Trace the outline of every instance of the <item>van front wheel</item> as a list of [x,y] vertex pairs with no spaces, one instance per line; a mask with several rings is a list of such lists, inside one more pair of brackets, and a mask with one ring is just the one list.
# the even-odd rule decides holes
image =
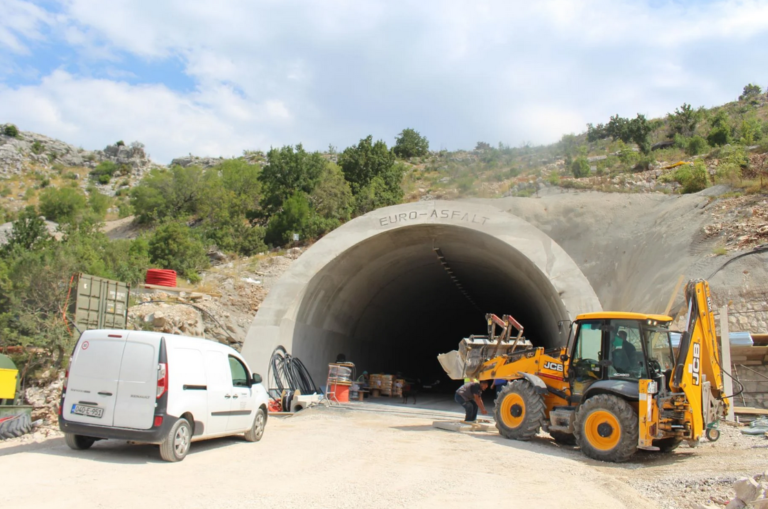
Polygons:
[[188,453],[191,442],[192,431],[190,423],[185,419],[181,417],[174,425],[159,447],[161,458],[166,461],[173,462],[177,462],[183,460]]
[[244,436],[246,441],[251,442],[257,442],[263,437],[266,421],[266,410],[262,407],[257,409],[253,425],[249,430],[245,432]]
[[65,442],[67,446],[74,450],[85,450],[90,448],[94,444],[95,440],[94,438],[74,434],[70,433],[65,433]]

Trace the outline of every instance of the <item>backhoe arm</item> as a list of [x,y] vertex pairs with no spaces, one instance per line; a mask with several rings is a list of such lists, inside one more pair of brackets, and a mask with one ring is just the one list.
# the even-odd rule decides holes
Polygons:
[[[716,422],[727,414],[729,402],[724,393],[722,366],[717,343],[714,316],[712,312],[709,284],[701,279],[688,282],[685,293],[688,306],[688,314],[686,328],[681,338],[671,386],[684,392],[690,408],[692,423],[692,439],[698,439],[707,426]],[[730,347],[727,337],[724,341],[724,347]]]

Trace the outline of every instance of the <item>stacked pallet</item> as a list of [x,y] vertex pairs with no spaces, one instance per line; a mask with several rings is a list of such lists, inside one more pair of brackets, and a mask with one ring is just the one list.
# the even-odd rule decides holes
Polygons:
[[370,389],[375,390],[381,390],[382,385],[381,376],[383,375],[375,374],[371,374],[369,378],[369,381]]
[[397,378],[399,379],[395,379],[394,385],[393,387],[392,396],[398,397],[402,397],[403,391],[406,386],[406,381],[403,379]]
[[768,346],[735,346],[731,345],[731,360],[733,364],[739,364],[747,366],[760,366],[768,363]]
[[391,375],[381,375],[381,391],[382,395],[387,396],[391,396],[392,394],[395,376]]

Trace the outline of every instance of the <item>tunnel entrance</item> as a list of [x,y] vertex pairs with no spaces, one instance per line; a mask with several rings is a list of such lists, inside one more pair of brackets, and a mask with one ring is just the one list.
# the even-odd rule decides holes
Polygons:
[[304,362],[318,385],[324,384],[328,366],[340,353],[357,365],[359,371],[399,373],[425,381],[445,377],[436,355],[456,348],[461,338],[486,332],[485,313],[511,314],[525,326],[525,335],[536,345],[552,348],[566,342],[567,329],[559,330],[558,321],[573,319],[577,313],[601,310],[600,304],[586,278],[566,253],[547,235],[521,219],[490,207],[460,202],[424,202],[381,209],[351,221],[316,243],[291,266],[263,303],[246,338],[243,354],[252,367],[264,374],[272,349],[280,344]]
[[485,318],[487,312],[512,314],[525,326],[525,335],[537,345],[551,347],[560,345],[565,339],[558,329],[557,322],[568,319],[568,314],[557,292],[545,275],[527,258],[514,248],[487,234],[459,226],[426,224],[405,227],[374,236],[350,248],[326,266],[310,281],[298,312],[293,340],[294,355],[303,359],[320,357],[333,360],[340,352],[359,367],[370,372],[399,373],[426,381],[445,377],[436,355],[455,349],[462,338],[474,334],[483,334],[487,328]]

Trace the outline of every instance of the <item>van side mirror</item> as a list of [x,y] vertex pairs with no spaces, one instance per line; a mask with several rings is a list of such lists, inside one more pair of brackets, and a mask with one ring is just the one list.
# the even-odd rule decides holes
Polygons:
[[258,384],[262,382],[262,378],[259,374],[255,373],[253,373],[252,376],[252,380],[253,384]]

